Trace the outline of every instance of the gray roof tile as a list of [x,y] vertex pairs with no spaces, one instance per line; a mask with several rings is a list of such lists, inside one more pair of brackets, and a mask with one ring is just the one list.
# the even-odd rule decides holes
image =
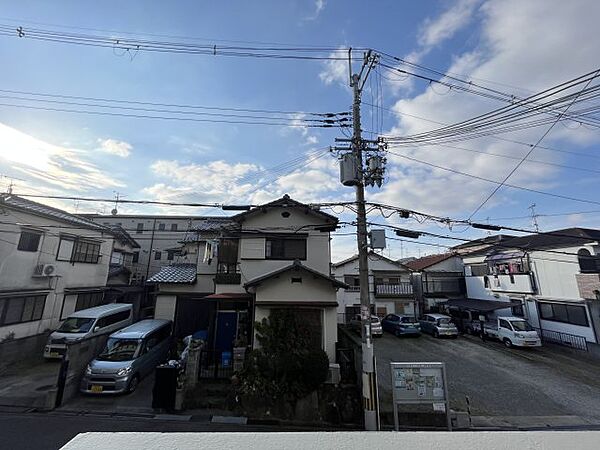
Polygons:
[[159,272],[148,279],[147,282],[162,283],[172,283],[191,284],[195,282],[196,280],[197,269],[196,264],[173,264],[173,265],[162,267]]

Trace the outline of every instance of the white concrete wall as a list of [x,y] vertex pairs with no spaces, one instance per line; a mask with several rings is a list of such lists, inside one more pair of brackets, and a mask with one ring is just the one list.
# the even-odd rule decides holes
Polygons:
[[[566,299],[580,299],[579,289],[577,283],[575,275],[579,273],[579,267],[577,256],[546,252],[532,252],[530,256],[533,270],[535,274],[539,289],[539,296]],[[572,247],[557,249],[557,251],[576,254],[579,249],[584,247]]]
[[[394,301],[389,300],[376,299],[374,293],[375,293],[374,280],[380,277],[387,278],[392,277],[399,278],[403,281],[410,282],[410,276],[408,271],[401,266],[371,254],[369,257],[369,294],[371,303],[379,305],[385,304],[388,305],[388,313],[395,312]],[[339,289],[337,293],[338,306],[337,313],[345,313],[347,306],[360,305],[360,292],[351,290]],[[338,266],[332,266],[332,273],[338,280],[343,282],[345,275],[359,276],[358,258]],[[383,271],[379,273],[376,271]]]
[[[106,285],[114,237],[91,229],[77,228],[72,224],[44,218],[30,214],[5,208],[7,221],[24,224],[33,225],[29,227],[5,224],[0,232],[0,291],[22,291],[45,290],[49,291],[41,320],[37,321],[0,327],[0,338],[10,333],[14,333],[16,339],[59,327],[60,316],[66,289],[101,287]],[[86,263],[74,263],[56,260],[61,233],[76,236],[83,236],[87,239],[100,243],[100,258],[98,264]],[[35,228],[43,234],[36,252],[19,251],[17,247],[22,229]],[[55,266],[55,271],[52,277],[31,277],[37,264],[51,264]]]
[[155,319],[161,319],[174,320],[176,311],[177,297],[176,295],[169,295],[161,294],[156,296],[156,300],[154,316]]
[[[301,263],[327,276],[330,272],[330,236],[328,232],[320,232],[310,228],[300,228],[309,225],[322,226],[326,224],[324,220],[312,214],[305,213],[303,208],[289,208],[275,207],[268,208],[266,213],[261,213],[250,216],[242,223],[242,230],[269,229],[277,229],[273,232],[292,233],[298,231],[299,234],[308,234],[307,241],[307,259]],[[286,260],[270,260],[264,259],[264,238],[242,237],[240,244],[241,250],[240,268],[243,278],[250,280],[288,265],[293,261]],[[280,213],[289,211],[290,217],[284,218]]]
[[[308,305],[312,302],[336,302],[336,294],[335,289],[329,281],[317,277],[304,271],[295,271],[291,270],[279,275],[277,278],[266,280],[256,288],[256,302],[282,302],[289,301],[290,303],[301,302]],[[302,278],[302,283],[292,283],[291,278]]]
[[[192,226],[199,224],[201,221],[199,216],[159,216],[137,215],[98,215],[87,217],[100,224],[120,225],[137,241],[141,248],[134,250],[139,253],[139,262],[133,265],[133,272],[139,276],[145,277],[148,269],[148,261],[150,261],[149,276],[153,275],[159,271],[161,267],[171,263],[167,258],[167,249],[181,246],[180,242],[183,238],[191,220]],[[152,249],[162,251],[161,260],[155,260],[150,247],[152,239],[152,229],[155,225],[154,238]],[[137,233],[137,223],[144,223],[144,229],[142,233]],[[171,232],[171,224],[177,224],[178,231]],[[159,231],[160,224],[165,224],[165,231]]]

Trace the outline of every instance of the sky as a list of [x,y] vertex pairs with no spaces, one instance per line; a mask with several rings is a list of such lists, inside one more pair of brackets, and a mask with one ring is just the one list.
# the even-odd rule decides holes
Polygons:
[[[280,60],[209,55],[138,52],[18,38],[16,31],[0,37],[0,156],[0,190],[5,191],[12,181],[14,192],[104,198],[144,199],[174,202],[261,203],[287,194],[302,202],[351,201],[354,189],[340,185],[337,158],[326,150],[344,130],[300,127],[309,112],[348,112],[352,102],[347,61]],[[0,27],[36,29],[196,44],[258,46],[266,45],[370,48],[521,98],[599,68],[600,42],[595,32],[600,14],[600,2],[589,0],[472,0],[407,2],[387,1],[312,1],[150,2],[0,1]],[[599,217],[600,134],[598,128],[572,121],[560,121],[550,129],[550,124],[445,146],[405,147],[387,155],[386,179],[382,188],[367,188],[367,199],[444,217],[467,219],[497,185],[480,178],[502,181],[532,147],[514,143],[541,143],[509,178],[509,184],[580,200],[576,201],[504,186],[474,215],[472,220],[532,229],[531,207],[534,203],[541,231],[577,226],[596,227]],[[371,74],[363,92],[362,120],[367,139],[383,135],[405,136],[438,128],[505,106],[503,102],[452,89],[381,68]],[[276,126],[125,117],[24,108],[36,104],[26,92],[168,104],[296,112],[291,120]],[[460,240],[485,236],[481,230],[379,215],[375,211],[369,220],[452,236],[456,240],[422,237],[415,243],[390,240],[384,254],[396,258],[439,253]],[[178,207],[147,207],[119,204],[119,213],[225,214],[222,210]],[[348,226],[332,242],[334,261],[355,253],[356,244]],[[110,212],[114,204],[41,200],[74,212]],[[346,221],[353,220],[350,211],[338,208],[333,211]],[[44,103],[45,108],[65,109],[65,105]],[[82,104],[70,109],[90,109]]]

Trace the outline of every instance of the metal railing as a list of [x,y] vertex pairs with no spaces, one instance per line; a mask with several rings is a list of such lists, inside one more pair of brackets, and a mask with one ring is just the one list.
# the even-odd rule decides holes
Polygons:
[[588,351],[588,346],[585,337],[566,333],[543,329],[536,328],[536,330],[540,336],[543,341],[554,343],[581,350]]
[[409,296],[413,294],[413,288],[411,282],[401,282],[396,284],[383,283],[375,284],[375,295],[378,296],[398,297],[399,296]]
[[217,272],[215,275],[215,283],[218,284],[240,284],[241,282],[241,273],[221,273]]
[[202,349],[200,355],[199,367],[198,374],[198,378],[221,379],[230,378],[233,374],[233,351],[210,350]]
[[458,293],[462,292],[460,280],[456,279],[452,280],[431,280],[423,281],[423,292],[427,294],[440,293]]

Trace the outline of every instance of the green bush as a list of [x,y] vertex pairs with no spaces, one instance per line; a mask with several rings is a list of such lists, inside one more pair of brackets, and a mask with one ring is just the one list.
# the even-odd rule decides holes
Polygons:
[[238,392],[247,403],[266,405],[273,405],[283,400],[294,402],[313,391],[326,380],[329,368],[328,356],[324,351],[313,347],[309,329],[305,324],[298,320],[292,310],[273,310],[269,318],[256,323],[257,339],[261,347],[254,350],[248,355],[244,369],[238,374]]

